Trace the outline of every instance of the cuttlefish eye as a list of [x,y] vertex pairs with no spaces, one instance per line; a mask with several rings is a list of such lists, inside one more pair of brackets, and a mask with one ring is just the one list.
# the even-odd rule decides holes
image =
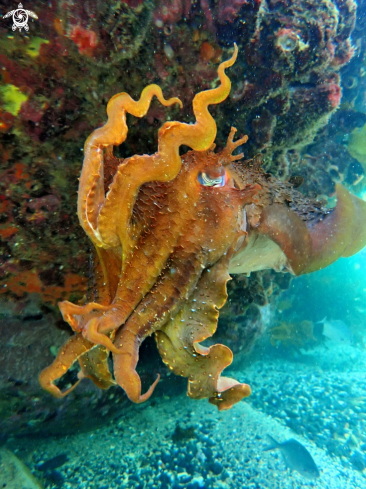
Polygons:
[[198,180],[200,184],[204,186],[215,187],[221,187],[225,186],[228,180],[227,170],[223,167],[219,167],[217,168],[210,168],[203,171],[198,174]]

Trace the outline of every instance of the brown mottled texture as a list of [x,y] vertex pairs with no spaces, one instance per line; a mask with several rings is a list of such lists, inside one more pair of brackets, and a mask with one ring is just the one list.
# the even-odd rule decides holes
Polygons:
[[[224,71],[236,61],[237,45],[231,59],[220,64],[218,71],[221,84],[216,88],[197,94],[193,102],[196,124],[190,125],[174,121],[165,123],[159,131],[158,152],[152,155],[134,156],[117,162],[111,147],[121,144],[127,136],[126,113],[141,117],[145,115],[154,95],[166,106],[180,101],[176,98],[165,100],[159,87],[153,84],[145,88],[139,101],[134,101],[125,93],[115,95],[107,105],[108,123],[92,133],[86,142],[84,163],[79,185],[78,212],[80,223],[97,251],[99,262],[96,284],[98,292],[94,301],[80,307],[67,301],[58,304],[63,316],[76,333],[62,348],[53,364],[39,374],[42,387],[60,398],[76,386],[62,392],[55,383],[78,359],[82,369],[79,378],[87,376],[99,387],[107,388],[115,382],[108,371],[107,350],[113,352],[115,380],[133,402],[140,403],[149,398],[159,380],[159,376],[145,394],[141,394],[141,380],[136,370],[140,346],[145,338],[155,333],[160,353],[170,369],[189,380],[188,395],[194,398],[206,398],[220,410],[226,409],[250,394],[250,387],[220,374],[232,361],[233,355],[229,347],[219,344],[208,347],[200,344],[216,332],[219,310],[227,300],[226,284],[232,273],[245,273],[270,268],[287,270],[297,275],[324,267],[338,258],[355,252],[366,243],[366,233],[358,231],[366,216],[366,204],[342,187],[338,189],[339,203],[331,213],[319,203],[308,201],[289,185],[276,181],[260,169],[260,160],[235,163],[242,155],[233,156],[232,152],[247,141],[247,136],[233,142],[236,130],[232,127],[225,149],[214,154],[216,123],[208,111],[208,105],[221,103],[229,95],[231,83]],[[106,194],[104,171],[105,160],[109,171],[115,167],[115,174]],[[181,158],[178,149],[184,144],[194,149]]]
[[[156,383],[142,396],[140,377],[136,371],[139,347],[145,337],[164,328],[165,324],[179,312],[188,297],[195,293],[203,272],[216,263],[223,255],[229,257],[244,237],[243,206],[251,201],[258,189],[259,185],[246,185],[242,190],[235,188],[223,165],[236,159],[230,152],[247,138],[235,143],[231,141],[219,157],[206,151],[211,147],[216,135],[216,123],[207,110],[207,105],[218,103],[226,98],[230,90],[230,81],[223,70],[234,63],[237,53],[236,47],[233,57],[220,65],[218,72],[221,84],[218,88],[199,93],[192,102],[197,123],[190,125],[175,122],[167,123],[159,130],[159,151],[151,156],[135,156],[119,162],[112,182],[106,195],[104,188],[104,158],[114,162],[111,146],[120,144],[127,137],[126,112],[140,117],[146,114],[153,94],[166,106],[180,101],[176,98],[165,101],[158,85],[150,85],[143,92],[139,101],[135,102],[126,94],[119,94],[112,98],[107,109],[109,118],[107,124],[94,132],[86,142],[84,164],[79,187],[78,215],[82,226],[96,247],[104,277],[103,283],[99,281],[101,303],[90,303],[83,307],[64,302],[59,305],[64,318],[77,333],[63,348],[53,364],[40,374],[41,386],[58,396],[66,395],[54,383],[60,376],[60,368],[69,369],[73,362],[92,351],[92,344],[103,345],[113,352],[115,377],[133,402],[142,402],[150,396]],[[231,363],[232,354],[228,348],[218,345],[211,369],[214,381],[205,386],[200,396],[214,398],[223,395],[225,409],[249,393],[249,388],[231,379],[220,378],[221,371]],[[214,318],[210,334],[215,330],[218,315],[214,311],[226,301],[226,277],[222,284],[223,296],[219,304],[213,303]],[[196,150],[181,160],[178,150],[183,143]],[[217,179],[224,185],[206,186],[199,178]],[[99,367],[94,363],[94,377],[99,378]]]

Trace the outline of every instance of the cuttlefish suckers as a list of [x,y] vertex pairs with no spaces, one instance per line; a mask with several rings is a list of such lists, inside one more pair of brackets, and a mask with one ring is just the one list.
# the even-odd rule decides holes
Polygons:
[[237,162],[228,169],[238,187],[256,182],[261,188],[257,195],[256,202],[245,207],[248,234],[241,248],[230,261],[229,272],[234,274],[243,273],[272,268],[277,271],[288,271],[296,275],[312,272],[326,267],[341,257],[348,257],[360,251],[366,244],[366,202],[350,193],[344,186],[337,184],[336,189],[337,204],[333,209],[326,208],[322,203],[305,197],[288,183],[279,181],[258,169],[249,168],[249,165]]

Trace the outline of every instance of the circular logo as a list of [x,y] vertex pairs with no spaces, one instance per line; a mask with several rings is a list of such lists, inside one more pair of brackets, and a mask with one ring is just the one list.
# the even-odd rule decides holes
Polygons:
[[20,9],[18,9],[14,11],[13,15],[13,19],[14,25],[13,23],[12,29],[14,32],[18,27],[20,31],[23,27],[27,32],[29,28],[27,24],[28,22],[28,14],[26,10]]

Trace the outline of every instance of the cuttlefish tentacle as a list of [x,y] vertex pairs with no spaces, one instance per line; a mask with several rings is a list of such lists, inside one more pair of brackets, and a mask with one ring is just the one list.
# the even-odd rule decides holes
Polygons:
[[[187,124],[174,121],[165,123],[159,131],[158,152],[153,155],[134,156],[125,160],[119,167],[111,187],[107,195],[105,204],[101,210],[98,222],[98,229],[103,240],[109,246],[117,246],[121,244],[125,258],[131,248],[130,221],[135,201],[139,189],[145,182],[158,181],[166,182],[175,179],[181,168],[181,159],[179,153],[179,147],[184,144],[197,151],[207,150],[215,140],[217,130],[215,121],[207,109],[210,104],[217,104],[225,100],[230,92],[231,86],[230,80],[225,73],[225,69],[233,65],[237,56],[238,49],[235,44],[234,54],[230,59],[220,64],[218,72],[221,83],[219,87],[199,93],[193,99],[193,110],[197,121],[193,124]],[[118,114],[120,110],[118,107],[113,107],[114,111]]]
[[168,269],[151,292],[141,303],[122,327],[118,331],[114,343],[118,350],[118,355],[114,355],[114,372],[116,381],[125,391],[128,397],[134,402],[140,402],[141,396],[141,382],[136,370],[139,357],[139,348],[143,340],[148,336],[152,334],[174,315],[177,310],[191,293],[195,286],[202,271],[202,260],[198,253],[181,253],[177,251],[171,265],[176,272],[172,275]]
[[58,398],[62,398],[68,394],[77,386],[81,379],[80,379],[70,388],[63,392],[53,383],[62,377],[80,357],[90,351],[91,349],[96,347],[96,345],[90,342],[78,333],[64,343],[59,350],[57,355],[53,363],[42,371],[39,376],[39,381],[42,388]]
[[104,192],[103,149],[118,145],[126,140],[128,129],[126,121],[126,112],[136,117],[144,117],[149,108],[154,95],[165,107],[177,103],[182,107],[181,101],[175,97],[165,101],[160,87],[156,85],[149,85],[142,91],[140,100],[135,101],[126,93],[120,93],[111,98],[107,107],[108,120],[106,124],[92,133],[86,141],[84,149],[84,161],[79,184],[78,207],[78,214],[81,226],[96,246],[102,247],[106,246],[101,237],[98,227],[98,220],[100,209],[104,202],[105,198]]

